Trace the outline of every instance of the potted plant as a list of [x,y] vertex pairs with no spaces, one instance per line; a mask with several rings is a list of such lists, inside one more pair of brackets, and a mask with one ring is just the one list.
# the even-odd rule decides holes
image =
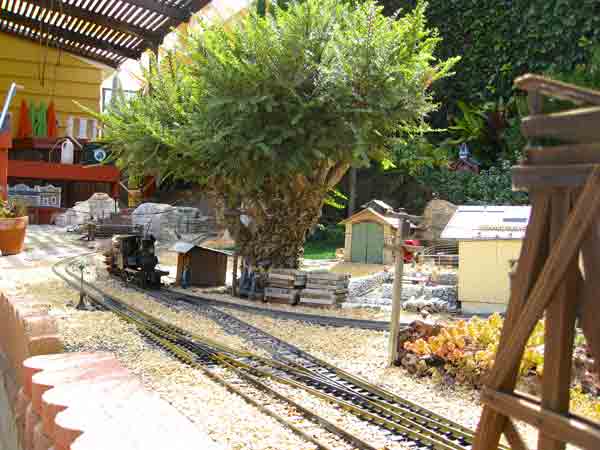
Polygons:
[[25,204],[17,201],[6,201],[0,200],[0,253],[2,256],[18,254],[23,251],[26,232],[28,221],[27,208]]

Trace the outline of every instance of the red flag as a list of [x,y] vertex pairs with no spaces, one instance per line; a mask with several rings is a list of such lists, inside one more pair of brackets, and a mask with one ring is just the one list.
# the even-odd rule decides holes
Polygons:
[[20,138],[26,138],[32,136],[32,125],[30,115],[27,104],[24,99],[21,102],[19,117],[17,137]]
[[57,137],[58,133],[57,125],[57,121],[55,109],[53,101],[51,101],[48,107],[47,112],[47,137],[52,138]]

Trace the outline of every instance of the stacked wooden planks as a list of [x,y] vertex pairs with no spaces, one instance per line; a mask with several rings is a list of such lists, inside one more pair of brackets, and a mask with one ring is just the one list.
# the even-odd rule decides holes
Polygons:
[[265,289],[265,300],[271,302],[275,303],[294,304],[298,303],[299,292],[306,286],[306,273],[299,270],[291,269],[271,269],[268,274],[267,285]]
[[346,301],[348,296],[349,275],[345,274],[338,274],[325,271],[315,271],[307,273],[307,279],[306,288],[301,291],[300,296],[300,304],[315,306],[336,306]]

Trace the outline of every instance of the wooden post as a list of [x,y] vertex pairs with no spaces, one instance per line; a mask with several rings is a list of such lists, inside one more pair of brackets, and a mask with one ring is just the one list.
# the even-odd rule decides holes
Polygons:
[[0,200],[8,200],[8,148],[4,148],[0,147]]
[[238,261],[238,256],[237,252],[235,252],[233,258],[232,279],[232,294],[234,297],[237,296],[237,281]]
[[399,223],[396,232],[394,245],[395,265],[395,270],[393,288],[393,292],[392,309],[390,323],[389,348],[388,357],[388,366],[392,366],[395,362],[398,356],[398,348],[397,348],[401,307],[401,298],[403,271],[404,266],[403,249],[402,245],[404,241],[403,232],[405,217],[399,217]]

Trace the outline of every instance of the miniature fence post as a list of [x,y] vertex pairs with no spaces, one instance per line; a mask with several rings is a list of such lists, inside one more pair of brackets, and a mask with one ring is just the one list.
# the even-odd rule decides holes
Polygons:
[[400,215],[398,227],[396,231],[394,246],[395,266],[395,270],[393,288],[393,292],[392,309],[390,323],[389,349],[388,354],[388,366],[392,366],[396,361],[398,356],[397,339],[399,332],[401,305],[401,298],[403,271],[404,267],[403,249],[402,244],[404,240],[403,232],[404,224],[404,217]]
[[237,288],[237,281],[238,259],[238,253],[234,252],[233,258],[232,279],[232,296],[236,297],[238,289]]

